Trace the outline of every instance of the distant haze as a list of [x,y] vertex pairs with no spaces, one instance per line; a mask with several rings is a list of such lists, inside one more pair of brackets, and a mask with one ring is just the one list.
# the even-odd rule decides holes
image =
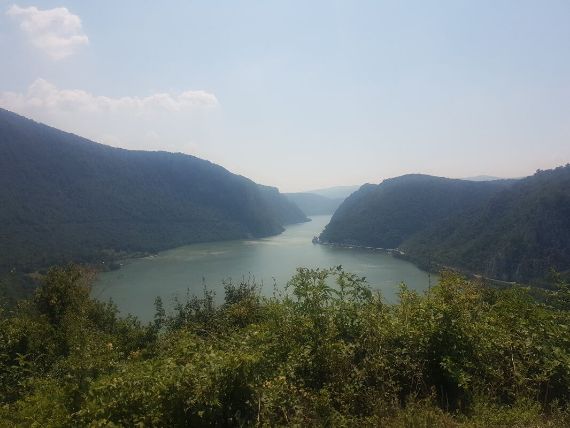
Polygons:
[[336,186],[327,188],[319,189],[308,190],[307,193],[312,193],[334,199],[341,198],[345,198],[358,189],[361,185],[354,185],[350,186]]
[[483,175],[479,175],[477,176],[471,177],[467,177],[463,178],[464,180],[473,181],[491,181],[500,180],[501,178],[493,176]]
[[0,0],[0,48],[4,59],[0,72],[0,106],[59,128],[104,143],[122,148],[182,152],[208,159],[253,180],[291,193],[354,183],[379,183],[382,179],[413,172],[460,178],[477,176],[518,177],[570,162],[570,57],[568,53],[570,1],[465,1],[263,2],[201,2],[173,1],[169,3],[101,0],[96,2],[70,0],[16,3]]

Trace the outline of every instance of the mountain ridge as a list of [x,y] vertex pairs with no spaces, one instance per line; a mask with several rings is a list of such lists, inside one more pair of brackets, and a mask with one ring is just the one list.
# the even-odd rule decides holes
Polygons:
[[386,180],[377,185],[366,184],[348,198],[337,210],[321,235],[320,240],[325,243],[369,246],[380,248],[398,248],[404,252],[406,258],[427,269],[432,269],[437,266],[447,266],[505,281],[539,281],[547,277],[551,268],[562,272],[570,270],[570,165],[541,172],[523,179],[508,179],[488,181],[472,181],[416,174],[411,174]]
[[[444,218],[451,213],[467,209],[482,198],[486,198],[502,187],[510,185],[510,181],[477,182],[418,174],[407,174],[402,176],[383,180],[380,184],[365,184],[356,192],[349,196],[337,210],[321,235],[321,240],[342,243],[385,248],[395,248],[414,233],[425,227],[429,223]],[[402,189],[408,190],[402,194]]]
[[344,198],[331,198],[314,193],[302,192],[298,192],[296,193],[284,193],[285,196],[302,210],[304,214],[308,216],[333,214],[340,204],[343,202]]
[[341,198],[344,199],[359,188],[361,185],[342,185],[340,186],[335,186],[324,188],[309,190],[295,193],[305,193],[314,194],[322,196],[333,199]]
[[112,252],[155,251],[196,242],[269,236],[283,231],[283,225],[307,220],[303,213],[274,188],[259,185],[216,164],[190,155],[158,151],[152,152],[134,151],[106,146],[31,120],[0,108],[0,203],[4,207],[0,212],[1,257],[0,269],[22,268],[26,266],[41,266],[69,261],[94,261],[108,258]]

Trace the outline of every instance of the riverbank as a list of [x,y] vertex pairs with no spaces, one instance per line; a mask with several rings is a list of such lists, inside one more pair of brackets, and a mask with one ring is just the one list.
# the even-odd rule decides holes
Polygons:
[[[431,274],[438,274],[444,270],[456,272],[472,280],[483,281],[496,288],[503,288],[515,286],[525,286],[514,281],[507,281],[499,279],[486,277],[485,275],[456,267],[439,264],[432,261],[427,263],[420,259],[412,257],[401,249],[396,248],[394,249],[368,246],[353,244],[339,243],[323,241],[317,236],[312,239],[313,244],[339,248],[354,249],[363,249],[383,252],[413,264],[420,269]],[[544,282],[540,284],[529,284],[529,286],[541,288],[550,288],[552,284]]]
[[380,251],[391,254],[397,254],[404,257],[405,253],[399,249],[393,249],[377,247],[366,246],[355,244],[350,244],[336,243],[324,241],[321,241],[319,237],[315,236],[312,241],[313,244],[323,245],[326,246],[351,249],[354,248],[371,250]]

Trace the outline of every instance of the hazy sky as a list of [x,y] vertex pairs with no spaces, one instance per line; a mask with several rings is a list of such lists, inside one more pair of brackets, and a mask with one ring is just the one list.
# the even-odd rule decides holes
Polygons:
[[537,0],[447,1],[226,1],[66,1],[0,2],[0,106],[46,123],[117,147],[184,152],[211,160],[256,181],[291,191],[345,184],[359,184],[411,172],[460,177],[477,175],[520,176],[570,162],[570,1]]

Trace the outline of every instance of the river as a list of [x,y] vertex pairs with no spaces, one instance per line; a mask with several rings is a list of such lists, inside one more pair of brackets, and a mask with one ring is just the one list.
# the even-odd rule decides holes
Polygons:
[[[280,235],[262,239],[229,241],[189,245],[162,252],[156,255],[127,261],[121,269],[99,274],[92,289],[92,295],[101,300],[112,299],[123,314],[130,313],[145,321],[151,320],[154,314],[154,299],[161,295],[166,308],[172,307],[175,295],[184,299],[187,293],[202,295],[204,286],[216,292],[216,300],[223,301],[223,280],[231,277],[234,281],[246,277],[254,277],[258,283],[262,283],[262,294],[273,295],[275,283],[281,290],[299,266],[323,268],[340,265],[347,271],[366,277],[372,288],[379,290],[388,301],[394,302],[400,282],[404,282],[411,289],[421,291],[428,287],[428,274],[412,264],[381,251],[355,248],[344,248],[319,245],[311,243],[313,236],[318,235],[329,221],[331,216],[314,216],[311,222],[287,226],[286,230]],[[435,279],[432,274],[432,284]]]

